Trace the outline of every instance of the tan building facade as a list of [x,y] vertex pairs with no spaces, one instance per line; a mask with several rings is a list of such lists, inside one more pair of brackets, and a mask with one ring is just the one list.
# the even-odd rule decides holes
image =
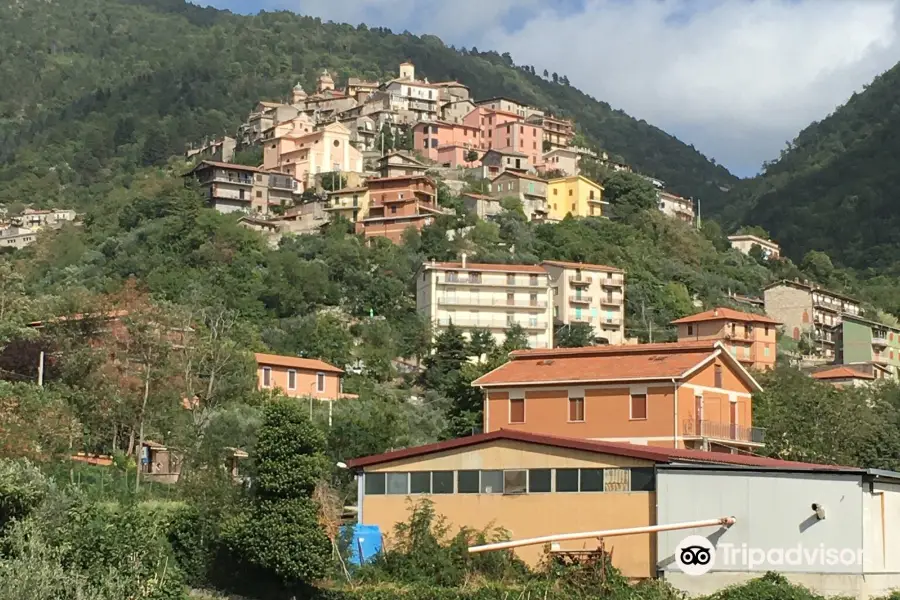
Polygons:
[[772,258],[776,259],[780,257],[780,246],[772,241],[761,238],[757,236],[746,234],[736,234],[727,237],[732,247],[745,254],[749,254],[751,250],[754,246],[758,246],[761,250],[766,258]]
[[192,177],[197,180],[203,194],[213,208],[222,213],[244,212],[259,215],[270,215],[274,206],[289,207],[293,202],[293,196],[298,184],[288,175],[248,166],[203,160],[185,176]]
[[506,329],[517,323],[524,329],[531,348],[548,348],[552,346],[552,303],[547,271],[538,266],[467,263],[465,259],[459,263],[424,263],[418,272],[416,282],[417,310],[432,322],[436,333],[446,329],[451,323],[466,334],[475,329],[488,329],[499,345],[504,342]]
[[351,139],[350,130],[340,123],[332,123],[310,132],[308,119],[299,119],[285,124],[291,126],[283,128],[277,127],[273,138],[264,142],[264,168],[268,170],[276,170],[291,176],[300,183],[301,191],[311,188],[314,184],[316,175],[329,172],[342,172],[361,173],[363,169],[363,160],[361,152],[350,143]]
[[619,269],[609,266],[558,261],[544,261],[541,265],[548,272],[553,290],[554,320],[558,323],[565,325],[579,323],[589,324],[593,329],[595,338],[604,339],[610,344],[623,344],[625,340],[625,272]]
[[375,237],[385,237],[396,243],[401,242],[405,231],[410,228],[420,230],[430,224],[436,216],[445,213],[437,205],[436,198],[437,190],[435,182],[431,178],[420,175],[413,175],[384,178],[375,178],[367,180],[366,184],[369,190],[369,213],[367,217],[356,222],[356,233],[365,235],[366,238]]
[[678,341],[709,340],[721,341],[731,354],[746,367],[761,370],[770,370],[775,367],[777,347],[776,342],[777,331],[781,323],[766,316],[738,311],[728,308],[716,308],[676,320],[671,323],[678,327]]
[[542,220],[548,216],[547,197],[547,181],[537,177],[513,171],[504,171],[490,181],[490,196],[498,200],[509,197],[516,198],[521,202],[526,216],[529,220]]
[[338,215],[354,223],[360,220],[367,218],[369,213],[370,197],[368,187],[361,187],[345,188],[328,193],[328,200],[323,209],[332,216]]
[[709,449],[726,452],[763,446],[764,432],[752,425],[752,394],[762,390],[751,375],[718,341],[670,343],[521,351],[513,352],[509,362],[474,381],[472,385],[484,390],[484,432],[506,429],[567,437],[677,448]]
[[335,400],[343,397],[342,386],[343,370],[320,360],[267,354],[256,353],[258,389],[278,390],[290,397],[311,397],[329,400]]
[[820,355],[828,359],[835,358],[836,333],[835,329],[841,322],[843,314],[858,316],[861,311],[860,303],[853,298],[806,283],[795,281],[783,280],[769,285],[765,288],[764,299],[767,314],[784,324],[785,334],[798,341],[805,334],[810,335]]

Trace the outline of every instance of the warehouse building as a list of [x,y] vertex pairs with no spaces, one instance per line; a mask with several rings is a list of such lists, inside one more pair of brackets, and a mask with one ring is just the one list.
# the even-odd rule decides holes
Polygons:
[[[775,569],[821,593],[842,593],[864,598],[900,585],[900,474],[741,455],[557,437],[519,431],[503,430],[348,461],[348,466],[358,472],[359,524],[380,526],[388,544],[395,525],[408,519],[411,502],[427,497],[452,527],[504,527],[514,540],[556,534],[675,524],[734,516],[735,525],[610,537],[603,540],[615,566],[631,579],[662,577],[690,594],[706,593]],[[825,564],[821,561],[783,568],[771,561],[748,565],[726,560],[733,549],[788,549],[800,547],[819,551],[852,549],[854,560],[847,564]],[[722,551],[720,561],[702,576],[682,574],[675,557],[681,540],[690,535],[701,535]],[[560,542],[558,551],[588,550],[598,547],[595,539]],[[537,565],[545,548],[535,545],[515,550],[528,564]]]

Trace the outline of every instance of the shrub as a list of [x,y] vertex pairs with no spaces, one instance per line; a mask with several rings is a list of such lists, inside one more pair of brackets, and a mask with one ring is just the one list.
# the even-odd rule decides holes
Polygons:
[[51,489],[51,484],[38,468],[27,460],[16,460],[0,459],[0,535],[6,529],[11,521],[23,519],[36,508],[44,499]]

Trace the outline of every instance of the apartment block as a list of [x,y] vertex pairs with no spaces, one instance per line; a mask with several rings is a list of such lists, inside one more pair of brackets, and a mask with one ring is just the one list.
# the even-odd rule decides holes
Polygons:
[[820,355],[828,359],[835,359],[836,329],[841,323],[844,315],[859,316],[861,311],[860,303],[853,298],[804,282],[783,280],[766,286],[764,297],[767,314],[784,324],[786,334],[798,341],[803,333],[810,335]]
[[842,365],[864,363],[873,363],[886,369],[896,377],[900,372],[900,327],[893,326],[863,318],[858,316],[844,314],[839,326],[835,328],[835,345],[836,349],[835,362]]
[[545,261],[540,264],[548,272],[553,293],[553,315],[556,323],[564,325],[578,323],[584,323],[592,326],[595,338],[604,340],[609,344],[617,345],[625,343],[625,274],[623,270],[608,266],[560,261]]
[[540,220],[548,218],[547,197],[547,181],[533,176],[511,170],[507,170],[495,177],[490,183],[490,196],[498,200],[510,197],[518,199],[521,203],[526,216],[530,220]]
[[396,243],[401,242],[404,232],[410,227],[420,230],[432,222],[435,216],[445,213],[436,205],[436,186],[434,181],[426,176],[416,175],[368,179],[366,183],[369,191],[369,215],[364,219],[356,222],[356,233],[363,234],[367,237],[385,237]]
[[780,246],[772,241],[757,236],[746,234],[735,234],[727,237],[732,247],[737,249],[745,254],[749,254],[751,250],[754,246],[758,246],[761,250],[766,258],[780,258]]
[[541,120],[543,131],[543,140],[548,151],[559,148],[565,148],[572,145],[574,138],[574,124],[569,120],[556,118],[545,115]]
[[761,370],[770,370],[774,368],[776,360],[776,340],[777,330],[781,323],[767,316],[739,311],[723,307],[710,310],[672,321],[678,327],[678,341],[719,340],[728,352],[746,367]]
[[474,329],[488,329],[499,345],[505,340],[506,330],[514,324],[520,325],[525,331],[531,348],[550,348],[552,344],[553,320],[553,305],[548,273],[541,266],[468,263],[464,255],[461,262],[436,262],[424,263],[417,274],[417,310],[432,322],[436,334],[445,329],[452,323],[467,335]]
[[523,120],[534,117],[543,117],[544,112],[516,100],[505,97],[493,97],[475,102],[477,106],[496,111],[510,113],[515,115]]
[[694,223],[695,215],[694,204],[692,199],[682,197],[672,193],[658,190],[658,207],[661,212],[667,216],[681,221],[690,224]]
[[324,206],[324,210],[329,213],[332,217],[336,215],[343,217],[353,223],[368,217],[369,213],[370,199],[369,187],[361,186],[359,187],[345,188],[328,193],[328,199]]
[[548,182],[548,192],[547,199],[550,216],[552,220],[561,220],[570,213],[573,217],[603,216],[604,205],[609,204],[602,200],[603,186],[583,176],[579,176],[553,179]]
[[270,214],[272,206],[284,206],[292,203],[297,184],[293,178],[288,175],[248,166],[203,160],[184,176],[197,180],[203,193],[213,208],[222,213],[243,212],[266,215]]

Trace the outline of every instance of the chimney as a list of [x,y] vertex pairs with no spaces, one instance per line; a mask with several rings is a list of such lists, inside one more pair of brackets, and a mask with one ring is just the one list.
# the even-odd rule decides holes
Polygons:
[[468,253],[464,252],[461,255],[461,262],[462,268],[466,268],[467,264],[467,254]]
[[713,315],[717,317],[719,314],[718,308],[714,308]]

